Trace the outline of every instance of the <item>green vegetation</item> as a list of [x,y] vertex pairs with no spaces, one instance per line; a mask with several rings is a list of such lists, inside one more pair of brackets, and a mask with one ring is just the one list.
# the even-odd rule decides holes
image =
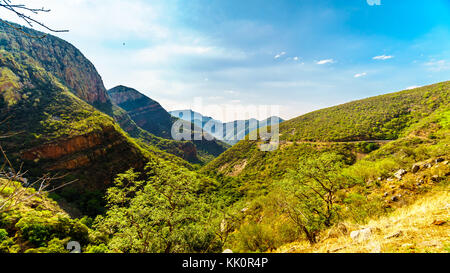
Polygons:
[[281,140],[300,141],[300,140],[323,141],[381,140],[392,140],[402,136],[403,131],[423,118],[427,116],[440,107],[449,103],[449,96],[450,82],[444,82],[433,85],[370,98],[349,103],[313,112],[280,124]]
[[107,194],[108,210],[105,216],[98,217],[96,224],[97,230],[107,237],[108,247],[115,252],[130,252],[134,253],[159,252],[169,253],[174,252],[208,252],[221,251],[222,246],[215,233],[214,228],[211,224],[211,217],[215,215],[212,211],[212,206],[207,202],[208,194],[214,186],[215,181],[199,177],[196,173],[192,173],[185,169],[180,169],[156,160],[148,163],[145,174],[137,173],[132,170],[118,176],[115,182],[115,186],[109,189]]
[[[1,145],[11,163],[11,169],[0,168],[0,204],[7,204],[18,187],[25,194],[18,204],[0,213],[0,252],[49,252],[68,253],[67,244],[72,241],[80,242],[83,252],[97,253],[112,252],[138,253],[143,252],[220,252],[226,248],[241,252],[256,252],[273,251],[286,244],[303,240],[315,245],[323,242],[325,229],[330,231],[329,238],[342,222],[364,224],[373,218],[383,216],[414,201],[419,196],[436,188],[448,191],[449,177],[450,114],[448,92],[450,83],[446,82],[425,87],[366,99],[314,112],[280,124],[280,148],[272,152],[264,152],[259,149],[263,141],[243,141],[221,154],[228,147],[220,142],[194,141],[173,141],[156,136],[140,127],[145,120],[134,115],[141,104],[155,103],[144,98],[122,105],[125,110],[110,103],[100,79],[92,65],[76,49],[59,39],[49,36],[39,42],[4,30],[0,24],[0,131],[3,136]],[[69,180],[74,183],[48,195],[39,193],[29,184],[46,173],[62,177],[51,186],[56,187]],[[26,169],[26,178],[5,180],[9,172]],[[164,137],[168,129],[156,128]],[[199,167],[211,159],[209,164]]]
[[[60,209],[56,202],[50,199],[46,196],[33,196],[35,190],[31,188],[26,190],[25,194],[26,198],[14,209],[0,214],[0,253],[14,253],[18,252],[37,253],[70,253],[66,248],[68,241],[78,241],[86,249],[96,246],[91,236],[92,230],[85,223],[87,218],[79,220],[70,218],[64,211]],[[8,197],[8,192],[11,190],[3,187],[7,181],[0,178],[0,201]],[[17,184],[13,187],[22,187]]]

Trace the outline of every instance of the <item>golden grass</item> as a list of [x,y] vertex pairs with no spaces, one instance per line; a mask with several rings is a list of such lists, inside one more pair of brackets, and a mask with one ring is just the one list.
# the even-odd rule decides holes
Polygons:
[[[423,196],[411,205],[398,209],[388,216],[373,220],[364,226],[353,225],[348,223],[342,224],[347,228],[335,228],[324,233],[324,238],[317,244],[312,246],[305,242],[291,243],[280,248],[277,252],[306,253],[325,253],[329,252],[346,253],[450,253],[450,189],[447,185],[446,187],[438,189]],[[355,242],[350,237],[350,232],[362,229],[369,228],[372,230],[372,234],[368,240],[361,242]]]

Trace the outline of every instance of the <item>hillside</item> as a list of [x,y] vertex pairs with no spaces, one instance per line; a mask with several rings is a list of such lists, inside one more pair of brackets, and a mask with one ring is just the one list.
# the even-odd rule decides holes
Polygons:
[[[216,177],[220,182],[233,184],[240,197],[234,206],[235,212],[233,220],[234,231],[226,247],[239,252],[263,252],[268,251],[299,252],[356,251],[369,252],[373,249],[349,242],[349,232],[341,235],[338,227],[345,225],[348,231],[357,231],[367,226],[368,221],[378,221],[379,217],[389,217],[399,209],[400,214],[425,208],[437,212],[438,208],[419,205],[428,203],[439,205],[450,201],[447,195],[450,178],[449,161],[450,141],[450,109],[448,97],[449,83],[445,82],[421,88],[362,100],[322,110],[280,124],[281,139],[278,150],[263,152],[259,148],[264,141],[241,141],[201,170]],[[444,252],[449,242],[445,240],[446,226],[436,226],[428,222],[432,219],[421,213],[416,220],[402,216],[389,228],[379,231],[372,230],[372,242],[381,244],[381,252],[428,251]],[[424,246],[418,236],[422,233],[406,228],[408,223],[428,231],[430,240],[434,238],[440,242],[428,247]],[[394,228],[402,229],[405,235],[398,239],[379,239],[399,231]],[[338,239],[327,239],[327,231],[336,230]],[[402,246],[407,238],[415,238],[412,248]],[[379,125],[368,133],[359,130],[372,124]],[[439,212],[445,224],[449,214],[439,208]],[[436,190],[444,192],[432,197],[425,194]],[[380,220],[375,226],[386,224],[391,220]],[[423,197],[416,207],[407,207]],[[387,133],[377,135],[377,131]],[[435,197],[440,200],[434,204]],[[353,127],[359,123],[362,127]]]
[[[177,141],[173,140],[171,134],[172,126],[178,119],[173,117],[157,102],[151,99],[134,89],[123,86],[118,86],[108,91],[108,93],[113,103],[125,111],[126,113],[120,113],[116,110],[115,115],[119,123],[130,135],[145,142],[182,158],[192,163],[205,163],[210,161],[224,152],[230,146],[216,139],[208,140]],[[186,126],[190,127],[195,132],[201,130],[188,122]],[[128,115],[135,124],[130,124],[130,121],[127,119]],[[142,132],[141,128],[149,133]]]
[[[48,173],[65,177],[61,182],[76,180],[77,182],[59,192],[59,195],[86,214],[94,215],[104,210],[103,193],[116,176],[132,167],[138,169],[144,167],[149,158],[155,156],[188,168],[193,168],[182,158],[199,160],[194,145],[183,144],[172,145],[138,127],[123,110],[111,103],[101,80],[94,67],[75,47],[60,39],[49,35],[42,39],[35,39],[15,31],[1,23],[0,34],[1,38],[0,53],[1,70],[0,75],[0,132],[3,136],[1,145],[17,169],[23,163],[29,179]],[[119,119],[133,129],[139,139],[130,138],[115,121]],[[24,29],[35,36],[41,36],[39,32]],[[162,150],[167,150],[176,156]]]
[[118,86],[107,91],[111,101],[126,111],[138,126],[156,136],[168,139],[171,138],[171,128],[173,123],[173,119],[163,107],[157,102],[151,99],[134,89],[123,86]]
[[260,189],[266,187],[271,181],[283,177],[287,169],[294,167],[299,157],[304,154],[317,149],[328,151],[336,150],[356,160],[405,135],[412,126],[418,124],[439,109],[448,107],[450,83],[446,82],[429,86],[375,97],[357,101],[313,112],[279,124],[280,138],[279,149],[268,153],[259,150],[262,141],[252,141],[244,140],[235,145],[204,168],[204,172],[218,172],[225,175],[241,178],[245,181],[250,181]]
[[[439,189],[426,194],[415,201],[410,205],[403,207],[388,215],[377,219],[372,219],[365,225],[356,225],[352,223],[342,223],[338,227],[323,232],[323,240],[316,245],[312,246],[305,242],[296,242],[285,245],[276,250],[276,252],[287,253],[450,253],[450,236],[449,232],[450,210],[450,192],[446,189]],[[364,236],[354,237],[359,233],[365,234]]]
[[[147,159],[146,152],[129,138],[125,134],[112,118],[98,111],[90,105],[78,98],[54,76],[43,69],[35,60],[23,53],[11,53],[1,49],[0,53],[1,73],[1,107],[0,118],[3,122],[0,126],[2,134],[10,136],[2,140],[2,146],[12,162],[25,163],[24,168],[29,171],[29,177],[38,177],[46,172],[65,174],[71,174],[65,178],[80,180],[70,187],[78,193],[90,193],[104,190],[116,174],[124,171],[131,167],[141,168]],[[80,199],[76,201],[84,202]]]
[[[204,116],[197,112],[190,110],[176,110],[168,112],[174,117],[179,118],[192,123],[199,127],[200,127],[216,138],[227,143],[227,144],[232,145],[236,144],[252,131],[256,130],[260,128],[272,125],[272,117],[261,121],[255,119],[243,120],[238,120],[230,122],[223,122],[219,120],[216,120],[211,117]],[[278,117],[273,117],[274,125],[285,121]]]

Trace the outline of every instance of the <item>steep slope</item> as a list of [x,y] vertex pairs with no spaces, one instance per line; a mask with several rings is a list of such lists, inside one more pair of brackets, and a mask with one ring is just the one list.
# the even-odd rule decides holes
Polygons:
[[[41,39],[34,39],[22,33],[15,30],[4,23],[0,21],[0,47],[9,52],[25,53],[32,58],[44,69],[59,79],[62,84],[68,87],[68,89],[80,98],[85,101],[108,114],[112,113],[111,109],[112,105],[108,97],[102,80],[92,63],[87,59],[83,55],[79,50],[69,43],[59,38],[49,35]],[[33,36],[42,36],[42,33],[27,28],[23,28],[24,32]]]
[[413,127],[441,108],[448,107],[450,83],[446,82],[416,89],[375,97],[321,110],[284,122],[280,124],[280,138],[279,149],[272,152],[263,152],[259,148],[263,142],[245,140],[238,143],[212,162],[205,166],[203,170],[212,173],[216,172],[227,176],[236,177],[243,180],[243,189],[260,192],[274,181],[283,177],[288,169],[296,167],[298,157],[317,150],[324,151],[336,151],[346,155],[354,160],[361,159],[371,152],[385,146],[391,147],[389,142],[404,136]]
[[171,129],[173,121],[172,117],[168,113],[159,103],[138,92],[137,90],[123,86],[118,86],[107,91],[108,93],[113,103],[114,103],[126,111],[138,126],[156,136],[164,138],[171,138]]
[[[158,147],[193,163],[205,163],[210,161],[224,152],[230,146],[215,139],[211,140],[174,141],[171,135],[172,126],[178,119],[172,116],[157,102],[151,99],[134,89],[123,86],[119,86],[107,91],[114,104],[123,109],[126,113],[115,112],[118,121],[121,125],[131,136]],[[200,130],[187,121],[186,125],[192,129],[193,133]],[[132,123],[126,117],[131,116]],[[158,137],[153,137],[147,133],[149,133]],[[133,122],[139,126],[133,126]],[[124,119],[120,118],[125,115]],[[141,128],[146,131],[138,129]]]
[[214,137],[231,145],[236,144],[252,131],[256,130],[262,127],[269,126],[273,124],[278,124],[284,122],[284,120],[278,117],[273,117],[260,121],[255,119],[243,120],[238,120],[230,122],[223,122],[219,120],[216,120],[211,117],[204,116],[197,112],[190,110],[177,110],[168,112],[174,117],[179,118],[192,123],[202,128]]
[[142,148],[128,138],[112,118],[100,112],[74,95],[52,75],[44,70],[35,60],[23,53],[11,53],[1,49],[0,54],[1,73],[0,92],[0,118],[3,122],[0,126],[0,131],[10,137],[2,139],[2,147],[7,152],[11,162],[25,162],[24,170],[29,170],[28,176],[37,177],[47,172],[64,174],[68,174],[66,180],[75,178],[79,181],[71,186],[78,194],[104,190],[112,180],[116,174],[124,171],[131,167],[139,168],[143,166],[147,158]]

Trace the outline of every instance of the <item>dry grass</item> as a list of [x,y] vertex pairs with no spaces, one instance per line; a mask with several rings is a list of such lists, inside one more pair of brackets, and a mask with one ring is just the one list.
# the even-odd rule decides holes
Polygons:
[[[398,209],[388,216],[373,220],[364,226],[359,226],[345,223],[338,228],[331,229],[324,234],[325,239],[312,247],[306,242],[291,243],[280,248],[277,252],[310,253],[325,253],[329,252],[350,253],[450,253],[450,189],[447,185],[446,187],[438,189],[423,196],[411,205]],[[350,236],[350,232],[365,228],[370,228],[372,234],[368,240],[357,242],[352,240]]]

